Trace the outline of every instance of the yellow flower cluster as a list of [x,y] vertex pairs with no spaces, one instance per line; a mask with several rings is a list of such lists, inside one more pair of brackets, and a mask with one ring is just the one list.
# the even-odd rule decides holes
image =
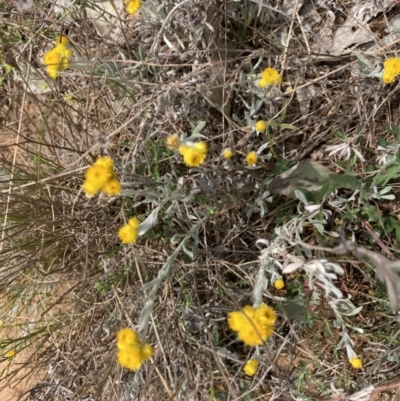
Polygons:
[[246,157],[246,161],[249,166],[254,166],[257,162],[258,158],[256,152],[252,151],[253,152],[249,152]]
[[207,153],[207,145],[205,142],[189,143],[190,142],[180,145],[178,149],[179,153],[183,156],[183,160],[185,164],[189,167],[197,167],[204,163]]
[[228,160],[229,160],[233,157],[233,153],[231,149],[230,148],[226,148],[223,152],[223,157]]
[[264,132],[266,129],[266,125],[265,121],[261,120],[257,122],[255,126],[256,130],[256,131],[260,132]]
[[120,182],[116,179],[116,172],[114,168],[114,164],[113,160],[109,157],[101,157],[90,167],[89,167],[85,174],[85,181],[83,185],[83,189],[87,196],[93,196],[101,191],[110,196],[114,196],[119,195],[121,190],[121,186]]
[[384,70],[383,74],[382,79],[385,84],[389,84],[394,82],[396,78],[396,77],[400,75],[400,58],[396,57],[393,57],[388,59],[384,61]]
[[142,4],[141,5],[141,0],[124,0],[124,2],[126,6],[126,8],[125,8],[127,13],[132,15],[133,14],[134,14],[141,8]]
[[119,331],[117,335],[117,345],[118,351],[117,356],[119,364],[123,367],[132,370],[137,370],[141,367],[142,363],[152,357],[153,353],[153,347],[150,345],[142,342],[137,332],[129,328],[124,328]]
[[46,52],[43,57],[43,62],[46,67],[46,71],[49,76],[53,79],[59,77],[61,71],[69,68],[70,64],[69,60],[72,55],[72,51],[68,47],[69,41],[66,36],[60,36],[56,38],[56,43],[55,47]]
[[255,309],[250,305],[246,305],[242,310],[229,313],[228,318],[228,324],[231,329],[236,332],[240,340],[243,341],[246,345],[251,346],[261,345],[273,332],[273,326],[276,320],[276,315],[274,310],[264,305],[261,305]]
[[275,68],[267,67],[261,74],[261,79],[259,82],[259,87],[264,88],[269,85],[280,85],[282,82],[282,76]]
[[248,376],[254,376],[257,371],[259,364],[259,363],[258,359],[254,358],[252,359],[250,359],[245,365],[243,369],[244,373]]
[[129,219],[127,224],[123,225],[120,229],[118,233],[118,235],[122,243],[127,244],[136,242],[138,235],[139,227],[140,223],[138,219],[136,218],[132,218],[130,219]]
[[274,283],[274,287],[278,290],[280,290],[284,288],[284,283],[283,279],[276,279]]
[[356,369],[362,369],[363,366],[362,361],[359,357],[354,357],[349,360],[349,361],[353,368]]

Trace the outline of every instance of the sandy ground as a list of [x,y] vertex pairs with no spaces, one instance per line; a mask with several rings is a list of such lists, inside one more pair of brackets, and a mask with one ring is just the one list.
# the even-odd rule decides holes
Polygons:
[[[0,401],[17,401],[20,396],[37,383],[44,377],[45,372],[36,371],[33,374],[25,369],[19,369],[19,366],[27,360],[30,356],[29,352],[22,351],[15,356],[12,361],[9,367],[10,371],[16,370],[17,374],[12,379],[12,383],[7,383],[6,379],[0,379]],[[0,371],[4,371],[2,370],[9,365],[9,361],[4,361],[6,362],[0,363]],[[28,374],[28,377],[23,377]]]

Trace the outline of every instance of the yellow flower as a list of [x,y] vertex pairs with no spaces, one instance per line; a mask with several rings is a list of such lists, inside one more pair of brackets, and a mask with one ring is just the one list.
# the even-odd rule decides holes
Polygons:
[[88,168],[85,174],[85,180],[83,188],[87,196],[92,196],[96,194],[101,191],[110,196],[115,196],[120,194],[121,190],[121,185],[117,178],[116,173],[114,169],[114,164],[113,160],[108,156],[98,158],[94,164]]
[[207,151],[207,144],[204,142],[197,142],[190,146],[188,145],[180,145],[178,149],[179,153],[183,156],[183,160],[185,164],[189,167],[197,167],[204,163],[206,157]]
[[136,331],[129,328],[125,328],[118,331],[117,336],[117,348],[120,350],[125,349],[130,346],[134,345],[140,342],[140,338]]
[[11,350],[9,351],[4,355],[8,358],[11,358],[15,356],[16,353],[15,350]]
[[166,147],[170,150],[176,150],[179,148],[180,144],[180,140],[178,134],[175,134],[168,136],[166,140]]
[[61,57],[59,53],[53,48],[45,53],[43,57],[43,63],[47,66],[54,66],[59,67],[59,66],[61,62]]
[[388,72],[384,72],[382,78],[383,83],[388,84],[390,84],[394,82],[396,78],[396,75]]
[[274,286],[277,290],[282,290],[280,289],[284,288],[284,281],[281,279],[277,279],[276,281],[275,279]]
[[273,332],[273,326],[276,320],[276,315],[273,309],[261,304],[256,310],[252,306],[246,305],[242,310],[229,313],[228,318],[228,324],[231,329],[236,332],[240,340],[244,342],[245,344],[250,346],[261,345]]
[[135,218],[130,218],[128,221],[128,225],[133,228],[136,229],[138,229],[140,224],[140,222],[137,218],[133,217]]
[[99,191],[110,179],[111,174],[110,172],[107,168],[100,165],[91,165],[86,171],[85,175],[86,181],[97,187]]
[[67,37],[63,35],[59,36],[58,36],[55,41],[56,45],[60,45],[67,46],[69,43],[69,41]]
[[45,65],[47,74],[53,79],[57,78],[60,74],[60,73],[62,58],[58,52],[54,49],[51,49],[44,54],[43,58],[43,62]]
[[114,160],[107,156],[102,156],[104,157],[100,157],[95,161],[94,165],[103,167],[111,171],[114,169]]
[[205,155],[207,154],[207,145],[206,143],[201,141],[202,142],[197,142],[193,144],[193,149],[202,153]]
[[72,55],[72,52],[67,46],[69,42],[68,38],[64,36],[60,36],[56,38],[56,46],[45,53],[43,57],[43,62],[46,67],[46,72],[51,78],[55,79],[59,76],[61,71],[70,67],[69,59]]
[[261,132],[265,131],[266,129],[266,123],[262,120],[261,120],[257,122],[255,126],[256,130],[256,131]]
[[244,373],[248,376],[254,376],[258,368],[259,364],[259,363],[258,359],[252,358],[254,359],[250,359],[245,365],[243,369]]
[[363,366],[362,361],[359,357],[354,357],[349,360],[349,361],[353,368],[356,369],[362,369]]
[[186,153],[191,149],[191,147],[186,145],[180,145],[178,149],[179,154],[183,155],[182,156]]
[[203,153],[196,151],[193,148],[186,153],[184,155],[183,160],[185,164],[189,167],[197,167],[204,163],[205,159],[205,155]]
[[83,190],[88,197],[91,197],[97,194],[101,190],[102,186],[96,185],[90,182],[86,181],[85,181],[83,185]]
[[123,367],[134,371],[139,369],[144,361],[148,360],[153,354],[153,347],[148,344],[137,344],[139,345],[134,345],[126,349],[118,351],[117,356],[119,364]]
[[124,1],[126,5],[126,12],[131,15],[136,13],[141,7],[142,5],[140,0],[131,0],[129,1]]
[[233,157],[233,153],[231,149],[230,148],[226,148],[228,149],[225,149],[223,153],[223,157],[228,160],[229,160]]
[[128,222],[128,223],[121,227],[118,233],[118,235],[122,243],[127,244],[136,242],[136,241],[138,237],[138,231],[140,223],[138,219],[136,218],[131,218]]
[[102,187],[102,191],[106,194],[110,196],[116,196],[120,194],[121,190],[121,185],[119,181],[115,179],[113,179],[109,181]]
[[252,151],[253,152],[248,153],[246,157],[246,161],[249,166],[252,166],[256,164],[258,158],[256,152]]
[[278,85],[282,83],[282,76],[276,69],[269,67],[268,66],[261,74],[261,79],[259,83],[259,86],[263,88],[267,86],[268,85]]
[[136,242],[138,235],[138,231],[134,229],[128,225],[123,225],[119,230],[118,235],[120,239],[123,244],[128,244]]
[[64,45],[60,44],[59,44],[53,49],[63,58],[70,58],[72,55],[72,51]]
[[65,46],[66,45],[59,44],[53,49],[60,55],[61,59],[60,66],[60,70],[68,69],[70,66],[69,58],[72,56],[72,51]]
[[150,358],[153,354],[153,347],[150,345],[142,342],[137,332],[129,328],[124,328],[118,332],[117,337],[117,349],[118,347],[117,357],[118,361],[121,366],[131,370],[135,370],[139,369],[142,363]]
[[59,77],[60,75],[60,69],[58,67],[52,66],[48,66],[46,69],[47,74],[53,79],[55,79]]
[[400,75],[400,58],[396,57],[394,57],[386,60],[385,60],[383,64],[384,68],[384,72],[382,78],[383,82],[386,84],[393,83],[396,77]]
[[392,57],[394,58],[390,58],[384,61],[383,65],[385,71],[393,73],[397,75],[400,74],[400,58],[396,57]]

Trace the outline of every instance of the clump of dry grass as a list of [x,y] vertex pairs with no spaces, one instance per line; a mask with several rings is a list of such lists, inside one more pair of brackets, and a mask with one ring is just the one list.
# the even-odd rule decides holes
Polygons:
[[[5,73],[0,92],[3,101],[0,196],[3,218],[0,248],[0,290],[2,305],[1,351],[30,349],[32,357],[23,363],[28,376],[41,366],[47,376],[20,398],[37,397],[50,400],[91,398],[108,400],[145,399],[318,399],[329,398],[331,386],[361,390],[363,382],[378,384],[377,372],[384,371],[386,380],[397,379],[395,350],[397,335],[372,270],[362,270],[357,260],[339,259],[346,273],[332,284],[364,306],[363,312],[343,317],[342,326],[329,298],[299,271],[284,276],[285,286],[276,290],[272,284],[283,276],[276,261],[284,267],[288,257],[322,258],[317,246],[334,247],[334,240],[325,232],[337,230],[342,218],[348,222],[348,233],[364,245],[370,246],[358,224],[338,208],[323,203],[332,213],[322,236],[310,218],[302,220],[301,240],[308,245],[308,252],[290,237],[264,266],[260,260],[261,245],[277,244],[275,228],[285,227],[304,211],[301,201],[272,198],[266,184],[288,167],[284,161],[316,160],[333,169],[353,171],[361,179],[368,178],[367,165],[354,158],[347,164],[329,160],[323,146],[338,144],[332,128],[357,139],[359,148],[369,163],[376,154],[376,140],[384,134],[387,120],[398,125],[396,89],[384,87],[378,80],[354,75],[355,55],[322,57],[313,47],[322,45],[304,26],[316,28],[314,16],[303,16],[276,3],[195,1],[149,1],[137,16],[127,17],[117,2],[118,18],[106,11],[113,24],[110,33],[102,37],[97,26],[74,7],[58,17],[48,4],[36,3],[31,11],[15,12],[11,1],[0,9],[8,28],[3,34],[2,62],[21,69]],[[279,315],[272,338],[257,351],[240,343],[226,325],[226,314],[256,300],[272,304]],[[116,364],[115,333],[123,327],[140,328],[148,343],[155,344],[154,358],[137,373],[127,372]],[[123,190],[120,197],[98,196],[88,199],[82,191],[84,172],[101,155],[112,157]],[[45,46],[61,33],[68,35],[75,58],[57,81],[46,81],[41,59]],[[208,146],[206,163],[190,171],[163,142],[171,134],[190,136],[194,131]],[[118,228],[135,215],[145,226],[136,245],[122,246],[117,237]],[[354,351],[364,359],[364,374],[351,370],[346,352],[337,346],[350,328]],[[270,66],[283,73],[283,85],[259,88],[260,72]],[[245,377],[241,368],[255,353],[260,362],[255,378]],[[14,375],[23,366],[10,364],[3,373],[4,385],[24,379]],[[381,250],[388,246],[397,258],[398,248],[391,235],[378,244]],[[252,150],[258,154],[254,168],[248,168],[244,159]],[[266,121],[265,132],[257,133],[254,125],[260,120]],[[221,155],[229,147],[233,155],[228,161]],[[51,90],[39,93],[43,81]],[[97,9],[100,3],[89,3],[88,8]],[[384,204],[391,213],[397,208]],[[340,10],[330,10],[339,17]]]

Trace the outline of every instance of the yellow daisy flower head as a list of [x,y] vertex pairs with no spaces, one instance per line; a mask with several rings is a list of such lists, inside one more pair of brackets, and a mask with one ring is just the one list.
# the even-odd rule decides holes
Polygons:
[[382,78],[383,83],[388,84],[390,84],[394,82],[396,78],[396,75],[390,72],[384,71]]
[[256,152],[252,151],[253,152],[249,152],[246,157],[246,163],[250,166],[252,166],[256,164],[258,159]]
[[353,368],[356,369],[362,369],[363,365],[362,360],[358,357],[354,357],[349,360],[349,361]]
[[189,167],[197,167],[204,163],[207,153],[207,145],[205,142],[189,143],[183,144],[179,146],[178,151],[183,157],[184,163]]
[[117,348],[121,350],[141,342],[140,338],[137,332],[134,330],[130,328],[122,328],[117,334]]
[[95,184],[91,182],[87,181],[85,181],[83,185],[83,190],[85,193],[87,197],[91,197],[95,195],[100,192],[103,186],[104,185]]
[[65,57],[63,57],[61,63],[61,70],[64,70],[70,68],[70,64],[69,60]]
[[392,57],[384,61],[383,66],[384,66],[384,70],[383,74],[382,79],[385,84],[389,84],[394,82],[396,78],[396,77],[400,75],[400,58],[396,57]]
[[142,354],[145,359],[146,360],[153,356],[154,350],[152,346],[148,344],[144,344],[142,350]]
[[46,71],[50,78],[55,79],[59,77],[60,75],[60,68],[56,66],[48,66],[47,68],[46,66]]
[[185,164],[189,167],[198,167],[204,163],[206,156],[203,152],[192,148],[187,151],[183,156],[183,160]]
[[88,182],[100,187],[101,188],[109,181],[111,174],[111,172],[106,167],[99,165],[92,165],[86,170],[85,177]]
[[107,156],[102,156],[104,157],[100,157],[95,161],[94,165],[103,167],[111,171],[114,169],[114,163],[113,159]]
[[117,352],[117,358],[118,362],[121,366],[130,370],[138,370],[140,367],[142,363],[140,351],[140,346],[136,345],[134,345],[126,349],[124,349]]
[[207,144],[205,142],[201,141],[193,144],[193,149],[194,149],[202,153],[206,154],[207,152]]
[[259,86],[263,88],[269,85],[280,85],[282,82],[282,76],[275,68],[267,67],[261,74],[261,79],[259,83]]
[[393,57],[384,61],[383,65],[385,71],[393,73],[397,75],[400,74],[400,58],[398,57]]
[[252,359],[250,359],[245,365],[243,369],[244,373],[248,376],[254,376],[257,371],[259,364],[259,363],[258,359],[254,358]]
[[240,340],[244,342],[247,345],[252,346],[261,345],[273,332],[273,326],[276,320],[276,315],[272,308],[262,305],[255,309],[251,306],[247,305],[240,311],[231,312],[228,316],[228,324],[231,329],[236,332]]
[[119,331],[117,335],[117,346],[118,350],[117,357],[118,361],[121,366],[131,370],[138,370],[143,362],[149,359],[153,354],[153,348],[150,344],[143,343],[136,331],[129,328],[124,328]]
[[56,49],[51,49],[44,54],[43,58],[43,62],[45,65],[47,74],[53,79],[55,79],[59,77],[61,69],[62,59],[62,58],[59,53],[54,50]]
[[140,224],[140,221],[135,217],[128,219],[128,225],[133,228],[136,229],[138,229]]
[[47,66],[55,67],[59,67],[61,63],[61,58],[62,58],[58,52],[53,48],[54,49],[49,50],[44,54],[43,59],[43,63]]
[[8,351],[5,355],[7,358],[11,358],[15,356],[16,353],[15,350],[11,349],[13,350]]
[[106,182],[106,183],[102,188],[102,190],[106,195],[111,196],[116,196],[120,194],[121,190],[121,185],[119,181],[115,179],[113,179]]
[[123,350],[119,350],[117,354],[118,363],[123,367],[133,371],[137,370],[141,367],[142,363],[150,358],[153,354],[153,346],[146,344],[137,344]]
[[229,160],[233,157],[233,153],[231,149],[229,148],[228,148],[223,151],[223,157],[228,160]]
[[62,35],[60,36],[58,36],[55,41],[56,45],[60,45],[67,46],[69,44],[69,40],[66,36]]
[[135,243],[138,237],[138,230],[132,227],[128,224],[125,224],[119,229],[118,236],[122,243],[125,244]]
[[261,120],[257,122],[255,126],[256,130],[256,131],[260,132],[264,132],[266,129],[266,125],[265,121]]
[[50,77],[54,79],[58,77],[61,71],[70,67],[69,57],[72,55],[72,51],[68,49],[62,44],[58,44],[56,47],[46,52],[43,57],[43,62],[46,67],[46,71]]
[[70,68],[70,64],[69,59],[72,55],[72,51],[63,44],[57,44],[54,49],[60,56],[61,57],[60,68],[62,70],[64,70]]
[[140,0],[131,0],[129,1],[125,1],[126,7],[126,12],[131,15],[136,13],[141,7],[142,5]]
[[284,288],[284,283],[283,279],[276,279],[274,283],[274,287],[278,290],[280,290]]
[[166,147],[170,150],[178,150],[178,149],[180,145],[180,140],[178,134],[175,134],[168,136],[166,140]]
[[69,59],[72,55],[72,51],[63,45],[58,45],[53,49],[63,58]]
[[180,145],[178,149],[179,154],[183,156],[184,156],[184,154],[188,152],[189,150],[190,152],[191,147],[187,145]]

